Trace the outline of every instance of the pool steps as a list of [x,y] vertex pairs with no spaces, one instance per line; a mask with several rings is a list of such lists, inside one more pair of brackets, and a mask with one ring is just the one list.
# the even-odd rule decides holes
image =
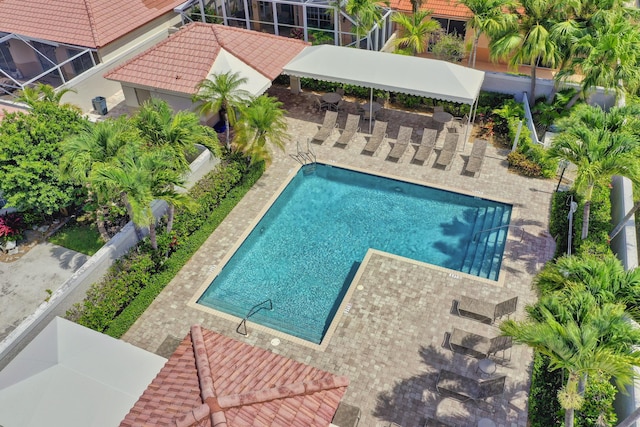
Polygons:
[[493,280],[497,280],[500,268],[502,256],[508,230],[510,211],[503,206],[497,205],[495,206],[483,207],[479,209],[475,219],[470,240],[466,249],[465,255],[462,261],[461,271],[466,273]]

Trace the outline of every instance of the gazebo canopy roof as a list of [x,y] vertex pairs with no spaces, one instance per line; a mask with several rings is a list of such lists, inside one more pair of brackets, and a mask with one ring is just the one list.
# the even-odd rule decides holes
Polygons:
[[292,76],[310,78],[420,96],[473,105],[480,91],[484,77],[484,72],[443,61],[381,52],[327,45],[307,47],[284,67],[283,73]]

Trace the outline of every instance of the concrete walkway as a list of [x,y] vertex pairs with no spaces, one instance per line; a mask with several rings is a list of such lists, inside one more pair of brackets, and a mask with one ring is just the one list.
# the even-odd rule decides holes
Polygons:
[[[512,224],[524,227],[524,236],[516,228],[509,234],[499,280],[494,282],[433,266],[379,253],[372,253],[338,312],[337,326],[325,345],[317,347],[249,323],[249,337],[243,337],[235,332],[239,319],[217,314],[193,303],[197,297],[284,185],[300,165],[288,155],[295,154],[297,140],[304,143],[318,128],[323,115],[313,111],[309,96],[290,97],[274,88],[270,91],[284,102],[289,114],[289,132],[291,139],[284,152],[277,152],[272,163],[263,176],[126,334],[123,340],[153,352],[167,352],[167,344],[176,342],[187,334],[192,324],[197,324],[251,344],[334,373],[347,376],[352,380],[343,401],[362,409],[360,425],[370,427],[387,426],[391,421],[405,427],[424,425],[425,417],[437,417],[451,424],[472,426],[482,418],[492,418],[499,427],[525,427],[527,423],[527,401],[532,353],[527,347],[515,346],[510,353],[510,360],[498,360],[497,375],[507,375],[505,393],[488,400],[488,406],[459,402],[439,396],[434,387],[439,370],[446,368],[477,379],[477,360],[453,353],[442,344],[445,334],[454,327],[490,337],[500,333],[495,327],[458,317],[451,310],[453,299],[465,294],[496,303],[512,296],[520,297],[516,318],[523,318],[525,304],[535,301],[530,281],[553,253],[556,244],[547,232],[550,199],[557,182],[523,177],[508,171],[506,159],[507,151],[490,145],[479,177],[464,174],[463,169],[472,144],[456,154],[450,171],[434,167],[436,153],[422,166],[410,162],[415,149],[411,146],[397,163],[385,160],[396,138],[398,125],[412,126],[419,133],[424,126],[425,115],[384,110],[383,118],[390,124],[389,138],[373,157],[360,154],[367,140],[362,133],[345,149],[332,146],[340,133],[337,129],[323,145],[313,147],[320,162],[351,167],[513,204]],[[347,112],[340,112],[339,125],[343,127]]]
[[18,260],[10,263],[0,262],[0,342],[42,303],[50,295],[46,290],[54,291],[60,287],[72,274],[86,262],[89,256],[46,242],[38,244]]

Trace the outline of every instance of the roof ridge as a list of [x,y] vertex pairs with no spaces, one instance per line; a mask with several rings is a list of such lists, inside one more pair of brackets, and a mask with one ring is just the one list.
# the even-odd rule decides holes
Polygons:
[[[203,402],[208,402],[216,397],[215,389],[210,366],[205,341],[200,324],[191,326],[191,337],[201,395]],[[227,423],[225,413],[219,408],[209,406],[209,412],[211,419],[212,426],[226,426]]]
[[94,44],[99,47],[99,42],[97,34],[94,27],[95,27],[95,20],[94,15],[92,9],[89,4],[89,0],[81,0],[84,5],[87,12],[87,16],[89,21],[89,26],[92,36],[93,41],[94,39]]
[[266,388],[256,391],[220,397],[216,399],[218,407],[224,409],[266,402],[273,400],[297,396],[302,396],[330,389],[345,387],[349,385],[349,378],[342,376],[331,376],[324,379],[293,383],[275,387]]

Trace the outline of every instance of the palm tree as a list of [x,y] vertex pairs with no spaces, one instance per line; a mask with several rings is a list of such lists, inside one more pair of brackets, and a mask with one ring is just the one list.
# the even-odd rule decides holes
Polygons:
[[[136,134],[129,124],[125,117],[115,120],[111,119],[100,122],[87,124],[79,133],[68,138],[61,143],[62,156],[60,160],[61,174],[71,178],[77,183],[87,185],[91,191],[95,193],[95,189],[90,178],[92,170],[98,165],[107,163],[119,155],[122,150],[131,140],[136,138]],[[102,239],[106,242],[110,239],[105,227],[104,218],[106,214],[104,205],[107,200],[104,195],[97,192],[98,200],[103,206],[96,216],[97,226]]]
[[426,10],[421,10],[409,15],[403,13],[397,12],[392,15],[391,20],[400,26],[399,36],[396,40],[396,46],[401,49],[410,49],[414,55],[425,52],[428,41],[431,34],[440,28],[440,23],[430,18],[432,11]]
[[128,145],[122,153],[111,162],[102,164],[92,170],[91,180],[102,193],[120,197],[126,208],[130,219],[135,225],[138,238],[142,238],[140,227],[149,227],[151,245],[153,249],[157,249],[156,228],[156,222],[152,209],[151,204],[154,199],[165,200],[168,204],[178,205],[188,202],[186,196],[176,192],[174,187],[184,184],[181,178],[171,166],[173,161],[171,153],[161,149],[145,150],[138,144],[133,143]]
[[535,101],[536,74],[537,68],[541,63],[551,67],[556,67],[561,61],[560,50],[552,34],[552,29],[556,21],[556,2],[544,0],[520,0],[520,7],[523,13],[516,13],[514,18],[508,18],[509,21],[515,23],[494,34],[489,44],[491,60],[509,58],[509,65],[515,69],[522,64],[531,64],[531,90],[529,102],[532,107]]
[[474,33],[471,55],[469,57],[469,63],[471,67],[475,68],[476,57],[479,38],[483,34],[490,36],[498,33],[515,24],[514,19],[517,17],[511,13],[506,12],[516,6],[514,0],[459,0],[459,2],[469,8],[473,16],[467,21],[466,25],[467,29],[472,29]]
[[[354,17],[356,21],[355,30],[356,28],[357,48],[360,48],[360,39],[369,32],[375,24],[380,25],[383,15],[382,9],[379,5],[380,1],[374,0],[347,0],[345,8],[346,13]],[[381,3],[388,4],[388,0],[386,0]]]
[[640,139],[636,135],[617,129],[611,129],[607,124],[606,113],[597,111],[599,107],[584,107],[588,110],[578,120],[572,119],[573,123],[555,138],[549,153],[551,157],[571,162],[577,166],[576,189],[584,195],[585,201],[583,218],[582,239],[586,238],[588,234],[590,206],[593,190],[597,184],[608,183],[613,175],[621,175],[629,178],[635,183],[640,183],[640,167],[637,160],[636,154],[640,145]]
[[579,292],[588,292],[593,296],[598,304],[611,303],[619,303],[625,305],[628,313],[636,319],[640,320],[640,313],[634,308],[640,297],[640,268],[626,271],[621,263],[613,254],[604,256],[584,255],[578,256],[574,255],[561,257],[552,263],[548,263],[536,277],[534,282],[540,293],[544,295],[553,292],[568,290]]
[[248,91],[241,89],[241,86],[247,83],[248,79],[244,77],[240,77],[239,73],[226,72],[228,73],[216,74],[213,80],[204,79],[197,86],[198,91],[192,98],[194,102],[202,102],[196,109],[201,114],[215,113],[219,112],[224,118],[226,127],[226,144],[228,150],[230,147],[230,125],[235,125],[236,121],[236,109],[250,100],[251,95]]
[[590,375],[601,373],[614,378],[619,388],[631,383],[634,377],[634,366],[640,365],[640,353],[633,348],[640,342],[640,333],[628,320],[624,305],[608,303],[599,305],[590,293],[556,292],[541,298],[535,306],[529,306],[527,320],[521,321],[508,320],[499,325],[503,334],[512,337],[517,342],[528,345],[550,359],[550,370],[562,369],[567,371],[567,381],[558,395],[561,406],[565,409],[565,427],[573,427],[574,412],[582,406],[584,389]]
[[25,87],[20,91],[18,93],[16,100],[24,103],[32,107],[33,107],[34,103],[41,101],[54,103],[59,105],[63,96],[68,92],[76,93],[76,90],[68,88],[61,89],[57,91],[54,87],[43,83],[39,83],[33,87]]
[[[140,131],[142,141],[148,146],[155,149],[161,149],[171,154],[171,168],[180,176],[189,170],[189,165],[186,155],[195,151],[195,144],[201,142],[210,137],[206,131],[206,127],[200,125],[198,116],[188,111],[180,111],[175,114],[166,101],[153,98],[144,103],[133,119],[134,124]],[[169,202],[166,233],[171,233],[175,212],[175,206]]]
[[575,53],[574,65],[578,72],[584,76],[581,84],[583,96],[596,86],[600,86],[616,90],[617,106],[623,106],[625,102],[625,94],[635,93],[640,87],[640,30],[621,12],[613,12],[600,17],[602,21],[593,27],[578,39],[574,49]]
[[241,117],[238,123],[236,137],[234,141],[239,150],[249,157],[252,163],[258,162],[263,160],[269,163],[271,158],[267,145],[272,144],[283,150],[285,142],[288,138],[287,127],[287,123],[284,115],[285,111],[281,108],[283,104],[275,98],[264,95],[255,99],[247,106],[241,109]]

